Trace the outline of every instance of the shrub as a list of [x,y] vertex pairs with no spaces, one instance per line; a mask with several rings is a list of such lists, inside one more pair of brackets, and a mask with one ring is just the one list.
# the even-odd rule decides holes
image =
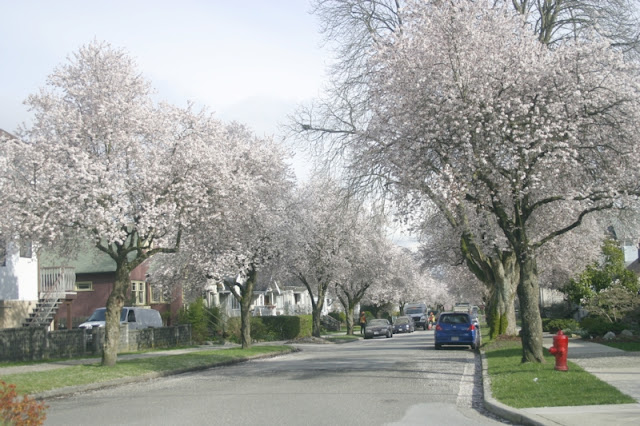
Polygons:
[[338,321],[342,323],[346,323],[346,314],[343,312],[330,312],[329,315]]
[[620,323],[612,323],[601,317],[591,316],[583,318],[580,322],[580,326],[584,331],[590,335],[595,336],[602,336],[608,332],[611,331],[618,334],[626,328],[624,324]]
[[579,326],[578,322],[572,319],[553,319],[547,322],[547,331],[551,333],[556,333],[560,330],[578,330]]
[[202,343],[207,340],[222,333],[221,327],[223,322],[221,316],[219,307],[206,308],[203,298],[199,298],[186,307],[181,309],[178,316],[180,324],[191,324],[192,328],[192,338],[197,343]]
[[43,402],[38,402],[26,395],[18,395],[13,384],[8,384],[0,379],[0,424],[4,425],[21,426],[35,426],[44,424],[46,417],[46,406]]
[[[250,332],[252,341],[269,341],[278,340],[271,336],[270,336],[260,317],[251,317],[250,322]],[[227,320],[226,327],[226,336],[229,341],[236,343],[242,343],[241,330],[241,317],[232,317]]]
[[[251,317],[251,337],[253,341],[268,341],[287,340],[294,339],[298,337],[307,337],[311,335],[312,325],[311,315],[302,315],[300,316],[277,316]],[[241,343],[241,319],[238,317],[232,317],[227,322],[227,331],[229,340],[237,343]]]

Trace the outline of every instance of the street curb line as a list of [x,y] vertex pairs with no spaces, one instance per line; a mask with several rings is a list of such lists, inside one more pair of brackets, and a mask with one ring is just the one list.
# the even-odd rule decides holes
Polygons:
[[146,381],[158,378],[198,371],[208,370],[213,368],[229,366],[258,359],[272,358],[300,351],[300,349],[293,348],[275,354],[271,353],[267,354],[258,354],[247,358],[220,362],[214,364],[169,371],[163,372],[148,373],[143,375],[110,380],[103,382],[64,387],[38,393],[29,396],[36,400],[43,400],[70,396],[82,392],[120,386],[126,384]]
[[518,424],[534,426],[544,426],[550,424],[534,414],[526,414],[519,410],[502,403],[493,398],[491,390],[491,383],[488,371],[488,367],[485,352],[481,350],[482,372],[483,396],[484,407],[492,413],[500,417]]

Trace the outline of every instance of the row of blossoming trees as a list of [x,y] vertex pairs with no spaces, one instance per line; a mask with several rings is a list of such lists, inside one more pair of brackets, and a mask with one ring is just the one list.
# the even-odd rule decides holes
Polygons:
[[[319,151],[344,159],[354,188],[377,188],[396,202],[401,213],[416,220],[418,229],[431,238],[428,224],[438,220],[456,241],[458,255],[477,279],[487,286],[491,334],[515,333],[514,297],[518,296],[522,319],[523,361],[543,362],[541,321],[539,309],[539,267],[548,270],[559,257],[558,242],[566,243],[586,221],[608,210],[637,207],[640,153],[638,141],[640,118],[640,96],[637,59],[640,48],[637,2],[625,0],[574,1],[370,0],[317,0],[313,2],[328,41],[337,49],[328,94],[298,114],[295,131],[307,137]],[[544,254],[551,263],[538,264]]]
[[150,84],[141,75],[131,58],[123,51],[97,40],[80,49],[49,76],[46,87],[26,100],[33,113],[33,124],[19,130],[16,138],[4,138],[0,145],[1,238],[26,238],[72,255],[87,240],[116,263],[116,282],[107,302],[106,335],[103,365],[111,366],[116,363],[120,311],[127,298],[130,272],[141,263],[153,258],[158,279],[174,278],[168,281],[204,287],[210,279],[225,283],[242,305],[242,347],[251,345],[249,310],[257,275],[268,269],[274,276],[294,278],[305,284],[314,301],[313,334],[320,335],[320,314],[326,291],[337,291],[351,317],[353,308],[366,293],[394,284],[403,271],[388,266],[400,254],[386,239],[382,220],[353,199],[347,202],[334,181],[317,179],[298,189],[294,186],[283,149],[270,138],[259,138],[242,125],[223,123],[205,111],[154,102]]

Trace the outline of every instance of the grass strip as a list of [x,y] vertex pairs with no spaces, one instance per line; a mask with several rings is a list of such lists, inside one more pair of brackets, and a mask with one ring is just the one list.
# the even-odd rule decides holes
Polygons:
[[329,335],[324,337],[326,341],[327,340],[336,343],[346,343],[362,339],[362,336],[356,335]]
[[619,342],[615,342],[599,341],[598,343],[615,348],[630,352],[640,352],[640,342],[625,342],[623,341]]
[[488,365],[488,373],[491,379],[491,388],[493,396],[496,400],[515,408],[620,404],[637,403],[634,399],[624,394],[614,387],[602,381],[572,362],[568,362],[569,372],[555,371],[555,358],[545,351],[546,364],[530,363],[522,363],[522,347],[519,341],[501,341],[491,343],[484,347]]
[[290,352],[293,348],[289,346],[277,346],[254,346],[248,349],[234,348],[229,349],[205,350],[184,354],[153,357],[119,361],[114,367],[106,367],[96,364],[71,366],[52,370],[8,375],[1,377],[5,382],[15,384],[18,391],[22,393],[32,394],[64,387],[100,383],[128,377],[136,377],[152,373],[166,373],[191,369],[206,368],[231,362],[249,359],[258,355],[275,354]]

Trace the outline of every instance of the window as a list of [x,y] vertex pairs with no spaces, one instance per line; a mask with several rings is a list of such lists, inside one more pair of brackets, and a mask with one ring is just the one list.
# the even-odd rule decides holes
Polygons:
[[241,309],[239,301],[237,300],[235,296],[231,295],[231,299],[232,299],[231,305],[232,309],[237,310]]
[[299,293],[294,293],[294,303],[296,304],[300,304],[301,300],[301,294]]
[[23,241],[20,245],[20,257],[25,258],[32,258],[32,244],[29,240],[29,242],[25,242]]
[[75,285],[75,290],[78,291],[93,291],[92,281],[86,281],[84,282],[76,282]]
[[134,305],[145,305],[146,301],[146,283],[141,281],[131,281],[131,294]]
[[151,286],[150,302],[153,303],[165,303],[163,288],[159,286]]

